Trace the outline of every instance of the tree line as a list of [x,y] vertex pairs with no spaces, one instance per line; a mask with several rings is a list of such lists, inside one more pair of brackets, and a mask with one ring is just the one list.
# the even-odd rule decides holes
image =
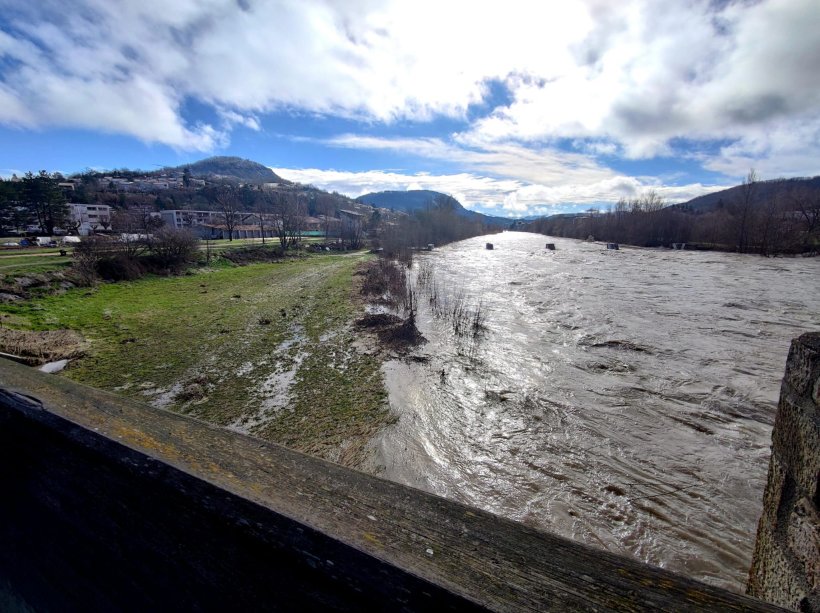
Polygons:
[[782,185],[767,185],[766,196],[761,195],[761,184],[755,172],[751,171],[729,202],[720,201],[713,207],[701,210],[680,205],[669,206],[654,190],[630,199],[623,198],[607,210],[591,209],[579,216],[555,216],[534,221],[523,228],[548,235],[582,239],[592,239],[649,247],[670,246],[674,243],[685,243],[692,248],[709,249],[761,254],[765,256],[820,252],[820,190],[782,180]]
[[383,248],[386,255],[403,260],[409,260],[413,249],[421,249],[430,244],[438,246],[481,235],[500,232],[500,227],[488,225],[477,219],[460,214],[452,202],[442,200],[433,202],[427,208],[417,210],[406,216],[400,217],[392,223],[384,225],[377,237],[376,244]]

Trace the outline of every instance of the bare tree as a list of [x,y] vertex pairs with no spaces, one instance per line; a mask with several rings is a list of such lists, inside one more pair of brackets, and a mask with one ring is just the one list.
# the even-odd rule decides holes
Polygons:
[[758,244],[761,255],[765,256],[769,256],[778,252],[780,248],[783,237],[782,232],[785,226],[782,213],[783,209],[780,198],[776,197],[769,197],[761,208],[758,232]]
[[229,241],[233,241],[234,230],[239,225],[248,217],[242,210],[242,199],[239,189],[233,184],[225,183],[213,189],[210,195],[210,199],[220,211],[223,223],[228,234]]
[[788,195],[789,203],[792,209],[798,213],[803,222],[805,233],[805,237],[803,243],[804,247],[817,249],[817,242],[815,242],[820,232],[820,190],[811,190],[807,188],[792,189]]
[[111,228],[115,231],[125,235],[123,242],[127,255],[135,257],[142,254],[151,247],[154,235],[164,224],[163,220],[154,214],[153,210],[146,205],[129,209],[113,211],[111,222]]
[[296,193],[293,198],[289,212],[288,227],[288,232],[289,242],[291,246],[296,246],[301,240],[302,232],[308,205],[307,198],[304,194]]
[[258,219],[258,224],[263,246],[265,243],[265,233],[268,222],[267,218],[268,212],[268,201],[263,197],[261,197],[256,200],[256,212]]
[[754,215],[753,214],[754,199],[757,191],[758,176],[752,168],[741,184],[740,194],[734,203],[735,214],[737,219],[737,250],[741,253],[745,253],[749,247],[749,237]]
[[315,205],[316,212],[323,216],[323,223],[325,236],[325,240],[329,238],[332,221],[331,221],[336,215],[337,206],[332,196],[325,194],[321,194],[316,198]]
[[666,207],[666,200],[662,197],[654,190],[650,188],[641,198],[641,207],[644,212],[650,213],[659,211]]
[[266,208],[270,211],[270,226],[277,237],[283,251],[295,245],[300,239],[305,210],[304,201],[297,193],[277,190],[268,190],[263,196]]
[[342,222],[341,237],[344,243],[352,249],[357,249],[361,248],[364,236],[364,224],[361,219],[346,217]]

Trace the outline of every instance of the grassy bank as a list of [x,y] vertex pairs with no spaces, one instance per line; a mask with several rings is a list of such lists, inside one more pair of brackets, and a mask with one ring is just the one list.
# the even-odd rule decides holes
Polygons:
[[57,254],[34,254],[12,255],[3,254],[0,258],[0,278],[7,276],[11,276],[25,274],[37,274],[65,269],[71,264],[71,257],[67,256],[60,256],[58,252]]
[[69,329],[78,331],[88,340],[87,356],[71,364],[65,375],[83,383],[124,394],[343,463],[357,465],[366,440],[389,419],[378,358],[355,349],[356,334],[349,323],[358,315],[354,291],[355,271],[366,255],[318,255],[280,263],[204,269],[186,277],[155,277],[73,291],[0,307],[5,325],[34,330]]

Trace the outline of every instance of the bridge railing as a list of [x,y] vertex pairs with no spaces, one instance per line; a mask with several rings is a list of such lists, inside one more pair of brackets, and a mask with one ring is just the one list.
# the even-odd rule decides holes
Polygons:
[[266,609],[567,611],[572,610],[691,611],[776,610],[773,606],[522,525],[473,508],[179,415],[157,409],[0,359],[0,609],[70,610],[231,610]]

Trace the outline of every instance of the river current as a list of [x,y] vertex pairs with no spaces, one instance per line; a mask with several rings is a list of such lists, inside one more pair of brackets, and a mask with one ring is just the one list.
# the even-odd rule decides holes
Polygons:
[[[625,248],[606,251],[606,245],[513,232],[465,240],[418,256],[412,270],[431,269],[441,302],[458,298],[473,308],[480,303],[485,325],[476,338],[456,335],[451,321],[435,315],[423,291],[418,291],[418,325],[428,342],[385,368],[390,404],[398,420],[373,442],[381,475],[579,541],[737,591],[744,590],[768,467],[771,433],[782,374],[791,339],[805,331],[820,329],[820,259],[770,259],[734,254]],[[545,250],[546,242],[556,243],[556,251]]]

